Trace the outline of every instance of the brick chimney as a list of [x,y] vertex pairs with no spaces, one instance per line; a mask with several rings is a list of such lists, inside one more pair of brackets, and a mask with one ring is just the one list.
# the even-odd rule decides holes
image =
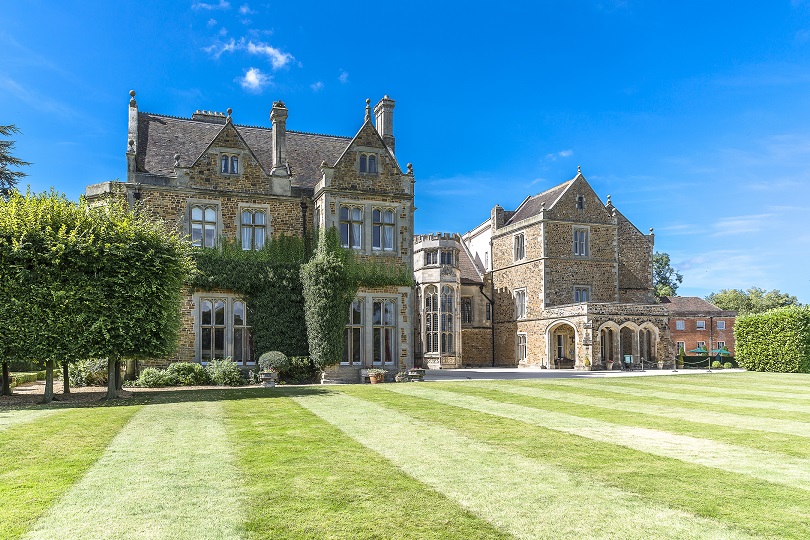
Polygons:
[[491,226],[492,230],[496,230],[503,227],[505,222],[505,216],[504,209],[500,205],[496,205],[491,211]]
[[271,175],[276,176],[289,176],[287,164],[286,141],[286,122],[288,115],[288,110],[282,101],[275,101],[271,110],[270,117],[272,125],[273,168],[272,166]]
[[386,94],[376,105],[374,110],[376,118],[376,129],[389,149],[394,153],[395,147],[395,139],[393,133],[393,110],[395,106],[395,101],[391,99]]

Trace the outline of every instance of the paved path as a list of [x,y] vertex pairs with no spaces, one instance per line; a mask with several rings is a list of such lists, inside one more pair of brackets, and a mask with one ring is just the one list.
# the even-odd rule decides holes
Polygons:
[[[427,370],[425,374],[425,381],[482,380],[548,379],[567,378],[616,378],[649,376],[705,374],[709,372],[705,369],[693,369],[673,371],[672,369],[636,371],[579,371],[572,369],[562,369],[556,370],[525,368],[472,368],[468,369],[457,369]],[[741,369],[724,369],[722,370],[711,370],[712,374],[733,373],[738,373],[746,371]]]

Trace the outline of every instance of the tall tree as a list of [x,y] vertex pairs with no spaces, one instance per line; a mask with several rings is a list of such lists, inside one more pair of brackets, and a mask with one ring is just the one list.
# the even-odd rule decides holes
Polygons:
[[741,315],[763,313],[775,308],[790,306],[802,306],[796,297],[775,289],[770,291],[755,287],[751,287],[747,290],[737,289],[723,289],[719,292],[708,295],[705,300],[722,309],[736,311]]
[[[11,170],[10,167],[17,167],[30,165],[30,163],[22,160],[12,155],[13,150],[16,142],[7,140],[0,140],[0,197],[7,198],[11,190],[15,188],[20,178],[27,175],[21,171]],[[12,124],[10,125],[0,125],[0,136],[7,137],[15,133],[20,132],[16,125]]]
[[655,252],[653,256],[653,278],[656,297],[675,296],[678,288],[684,277],[671,266],[670,257],[667,253],[661,252]]

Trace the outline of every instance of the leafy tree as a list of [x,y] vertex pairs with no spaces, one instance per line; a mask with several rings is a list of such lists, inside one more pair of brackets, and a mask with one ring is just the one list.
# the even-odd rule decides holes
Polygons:
[[[11,170],[10,167],[17,167],[30,165],[30,163],[17,158],[11,154],[14,149],[15,141],[0,140],[0,197],[4,198],[8,197],[12,189],[16,187],[18,180],[27,175],[24,172]],[[0,125],[0,136],[7,137],[12,134],[21,132],[13,123],[12,125]]]
[[775,289],[768,292],[758,287],[752,287],[747,290],[735,289],[724,289],[717,293],[713,293],[707,296],[706,300],[721,309],[735,311],[740,315],[763,313],[772,309],[789,306],[801,306],[796,297]]
[[736,357],[741,367],[749,370],[775,372],[789,372],[810,373],[810,307],[793,305],[770,310],[765,313],[752,313],[738,318],[734,327]]
[[675,296],[678,288],[684,277],[671,266],[670,257],[667,253],[657,252],[653,256],[653,276],[655,292],[656,297]]

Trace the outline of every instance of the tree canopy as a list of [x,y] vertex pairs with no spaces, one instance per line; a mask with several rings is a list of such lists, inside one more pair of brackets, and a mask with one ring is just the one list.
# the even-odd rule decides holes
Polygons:
[[656,297],[675,296],[678,288],[684,277],[671,266],[670,257],[667,253],[661,252],[655,252],[653,256],[653,279]]
[[[30,163],[22,160],[12,155],[13,150],[16,142],[7,140],[0,140],[0,197],[6,198],[14,187],[15,188],[20,178],[27,174],[21,171],[11,170],[11,167],[17,167],[30,165]],[[0,136],[7,137],[12,134],[21,132],[13,123],[12,125],[0,125]]]
[[705,298],[708,302],[722,309],[736,311],[741,315],[763,313],[772,309],[789,306],[802,306],[796,297],[775,289],[767,292],[763,288],[751,287],[747,290],[737,289],[723,289],[719,292],[710,294]]

